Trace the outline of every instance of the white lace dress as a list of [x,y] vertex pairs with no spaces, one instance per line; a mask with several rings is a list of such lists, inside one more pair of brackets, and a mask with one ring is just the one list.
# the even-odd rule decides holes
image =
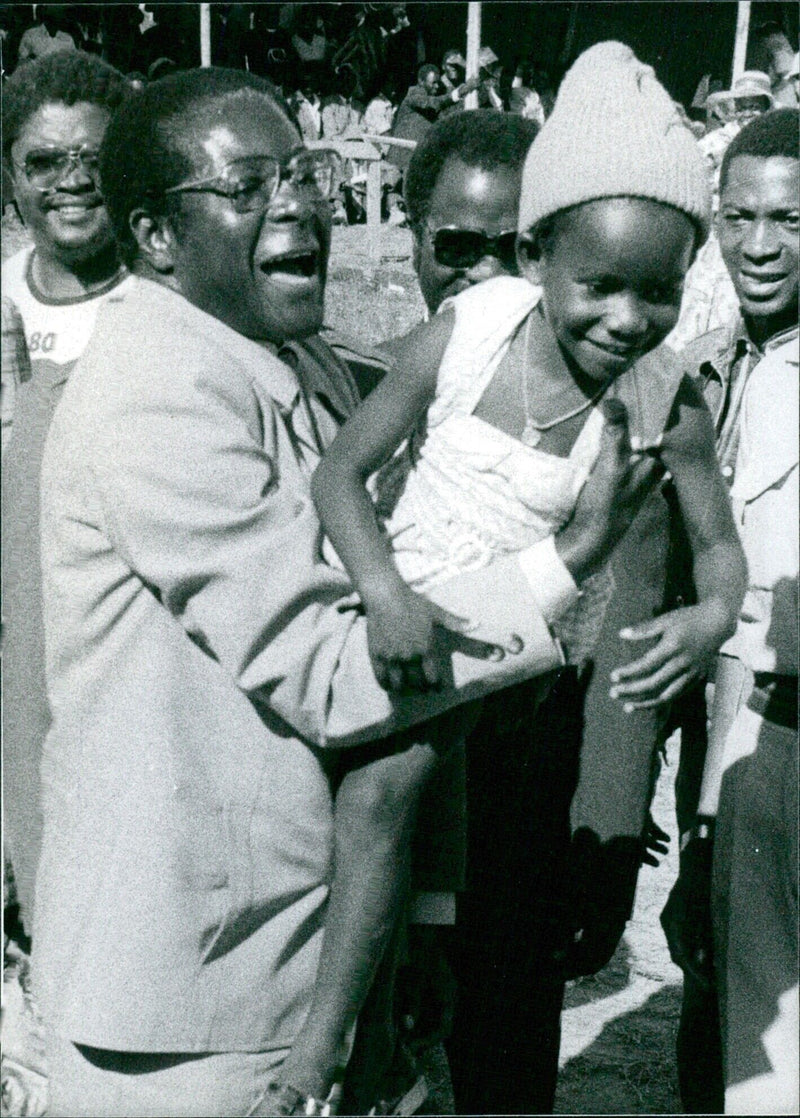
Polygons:
[[[554,533],[567,521],[597,456],[604,419],[600,410],[593,408],[567,459],[525,444],[472,414],[508,349],[516,329],[538,302],[539,290],[524,280],[500,277],[465,291],[447,302],[457,315],[453,333],[439,371],[436,396],[421,427],[369,482],[378,516],[391,544],[395,563],[404,580],[420,592],[461,572],[483,567],[500,555],[516,552]],[[581,599],[555,627],[570,662],[583,662],[592,652],[613,587],[609,568],[583,583]]]

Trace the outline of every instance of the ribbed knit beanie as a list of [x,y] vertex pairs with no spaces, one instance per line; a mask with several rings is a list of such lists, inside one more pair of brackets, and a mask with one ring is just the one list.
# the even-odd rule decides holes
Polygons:
[[612,40],[595,45],[579,56],[561,83],[554,109],[529,150],[523,170],[518,229],[523,234],[546,217],[571,206],[606,197],[633,196],[668,204],[686,213],[695,222],[700,234],[698,245],[707,239],[711,220],[711,203],[704,163],[693,135],[686,129],[669,94],[658,81],[652,68],[640,62],[628,46]]

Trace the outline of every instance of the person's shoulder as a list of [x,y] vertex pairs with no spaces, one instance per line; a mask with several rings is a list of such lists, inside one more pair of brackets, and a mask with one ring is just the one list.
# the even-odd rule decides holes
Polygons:
[[33,250],[33,246],[26,246],[4,261],[0,270],[0,277],[2,284],[3,294],[17,302],[20,295],[23,291],[30,294],[26,278],[29,263]]
[[709,331],[692,340],[675,355],[680,365],[689,376],[696,376],[704,364],[710,362],[716,366],[720,361],[724,361],[730,349],[735,331],[735,323],[729,323]]
[[541,289],[533,285],[526,278],[507,275],[501,275],[470,286],[457,294],[446,299],[439,309],[439,313],[446,308],[452,308],[458,321],[466,316],[479,315],[484,319],[497,313],[514,314],[517,309],[532,309],[538,302],[541,295]]

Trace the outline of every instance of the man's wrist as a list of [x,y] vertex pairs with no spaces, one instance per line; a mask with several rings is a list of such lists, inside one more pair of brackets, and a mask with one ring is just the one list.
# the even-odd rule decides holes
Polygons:
[[714,816],[698,814],[690,827],[681,835],[680,842],[680,852],[684,851],[690,842],[696,840],[704,842],[712,842],[714,838],[716,820]]

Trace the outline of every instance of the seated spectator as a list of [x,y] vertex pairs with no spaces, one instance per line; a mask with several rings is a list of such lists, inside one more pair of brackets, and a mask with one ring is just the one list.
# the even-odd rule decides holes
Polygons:
[[363,108],[355,99],[357,81],[355,72],[350,64],[344,63],[338,70],[332,80],[332,91],[322,99],[321,119],[322,123],[322,137],[326,139],[342,139],[358,137],[362,132],[361,123]]
[[370,135],[384,135],[391,132],[395,114],[395,108],[386,92],[381,88],[369,102],[365,110],[362,122],[364,133]]
[[[392,131],[393,136],[418,142],[423,138],[433,123],[449,108],[460,104],[468,93],[478,86],[475,80],[468,81],[449,91],[440,92],[440,71],[434,64],[425,63],[418,71],[416,85],[410,87],[398,109]],[[397,148],[391,151],[389,159],[403,171],[408,167],[412,151]]]
[[444,90],[451,92],[459,87],[464,82],[466,74],[466,62],[458,50],[452,49],[445,52],[442,62],[441,75],[441,84]]
[[534,121],[540,129],[545,121],[544,109],[539,95],[531,85],[531,74],[532,70],[531,65],[523,62],[518,65],[513,78],[509,95],[508,110],[527,119]]
[[304,141],[315,141],[320,139],[322,132],[322,103],[318,93],[316,80],[307,75],[302,87],[295,92],[291,100],[298,118],[298,121]]
[[66,15],[63,5],[39,4],[37,8],[37,17],[41,21],[24,32],[20,41],[17,60],[21,63],[34,60],[55,52],[77,49],[74,37],[64,27]]
[[797,83],[792,77],[792,72],[796,65],[796,54],[785,31],[777,22],[771,22],[763,25],[753,36],[753,52],[755,65],[761,70],[767,73],[776,104],[789,107],[798,107]]
[[502,65],[492,48],[484,45],[480,50],[478,59],[480,82],[478,98],[479,107],[503,110],[505,106],[500,91],[500,84],[502,77]]

